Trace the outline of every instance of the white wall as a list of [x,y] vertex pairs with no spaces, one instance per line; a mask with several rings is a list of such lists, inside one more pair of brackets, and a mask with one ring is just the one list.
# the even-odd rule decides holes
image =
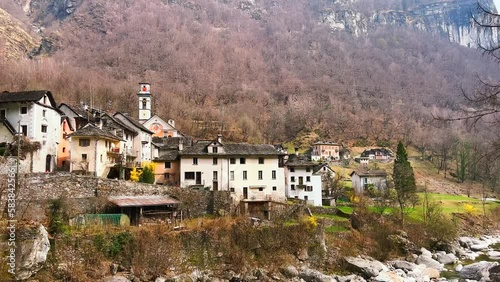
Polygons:
[[[185,172],[202,172],[202,180],[201,184],[214,190],[213,183],[213,172],[217,170],[218,184],[217,190],[230,191],[233,187],[235,195],[239,198],[243,198],[243,188],[247,186],[248,192],[248,199],[252,200],[263,200],[270,197],[274,200],[281,201],[285,200],[284,168],[278,167],[278,157],[264,157],[264,164],[258,164],[258,157],[245,157],[245,164],[240,164],[240,157],[235,157],[236,164],[230,164],[230,157],[223,156],[218,158],[217,165],[213,165],[213,157],[198,157],[198,165],[193,165],[193,157],[189,156],[181,156],[181,170],[180,181],[183,188],[191,185],[195,185],[195,180],[185,180]],[[272,170],[276,171],[276,179],[272,179]],[[247,179],[243,180],[243,172],[247,170]],[[258,179],[258,172],[262,170],[262,180]],[[229,178],[232,170],[234,173],[234,181]],[[262,187],[264,191],[259,191],[258,187]],[[276,186],[276,190],[272,189]]]
[[[311,167],[309,172],[307,172],[305,166],[304,168],[294,167],[294,172],[290,172],[290,167],[287,167],[286,174],[286,193],[287,197],[292,198],[297,198],[305,201],[307,195],[308,204],[309,203],[315,206],[322,206],[322,182],[321,175],[313,175],[313,168]],[[298,188],[297,185],[299,185],[299,176],[304,178],[303,184],[307,186],[312,186],[312,191],[308,191],[304,188]],[[295,177],[295,182],[291,182],[291,177]],[[308,176],[311,178],[309,182],[306,181]],[[291,189],[292,185],[295,185],[295,190]]]

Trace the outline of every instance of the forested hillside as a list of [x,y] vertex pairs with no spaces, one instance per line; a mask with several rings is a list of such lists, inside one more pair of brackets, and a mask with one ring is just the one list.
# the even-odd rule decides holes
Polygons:
[[[498,77],[497,64],[474,49],[462,47],[437,36],[400,26],[383,26],[366,35],[354,36],[346,32],[336,31],[320,21],[322,12],[332,4],[327,0],[304,1],[225,1],[203,0],[192,1],[108,0],[71,1],[71,9],[62,8],[47,0],[33,2],[27,17],[52,47],[51,51],[29,60],[3,60],[0,75],[3,90],[51,89],[58,102],[92,102],[96,107],[135,113],[135,95],[138,81],[149,81],[152,85],[155,112],[162,116],[175,119],[179,128],[188,134],[203,135],[193,124],[193,120],[224,121],[227,139],[274,143],[292,140],[301,132],[313,130],[321,137],[339,141],[387,141],[402,139],[418,144],[431,142],[431,137],[450,136],[446,129],[460,135],[458,125],[444,125],[432,119],[431,115],[459,110],[462,98],[461,91],[474,91],[479,77]],[[355,1],[354,7],[367,9],[396,8],[403,2],[393,1],[382,6],[373,0]],[[19,13],[19,7],[11,3],[3,8]]]

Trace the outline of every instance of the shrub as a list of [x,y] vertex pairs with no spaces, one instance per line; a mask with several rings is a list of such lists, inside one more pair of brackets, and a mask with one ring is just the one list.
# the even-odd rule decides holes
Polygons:
[[464,211],[466,214],[476,216],[478,214],[479,210],[475,207],[473,205],[469,204],[465,203],[467,204],[464,204]]

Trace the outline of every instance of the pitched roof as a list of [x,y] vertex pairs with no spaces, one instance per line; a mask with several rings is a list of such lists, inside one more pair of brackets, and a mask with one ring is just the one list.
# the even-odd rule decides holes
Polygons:
[[182,136],[180,137],[153,137],[152,139],[152,143],[156,146],[162,149],[178,149],[179,142],[182,140],[185,147],[187,146],[191,146],[192,144],[192,138],[187,136]]
[[375,155],[380,155],[393,156],[393,152],[390,150],[383,148],[374,148],[372,149],[368,149],[364,151],[361,153],[361,157],[366,157],[372,154]]
[[151,131],[145,127],[138,121],[128,115],[123,113],[118,112],[113,115],[114,117],[120,115],[122,116],[136,127],[143,131],[147,132],[151,134],[153,134],[155,133]]
[[156,158],[153,159],[153,161],[172,161],[177,160],[179,155],[179,151],[177,150],[168,150],[170,151],[166,151],[162,152],[160,156]]
[[272,145],[256,145],[244,143],[223,143],[223,153],[213,153],[208,151],[207,146],[214,142],[218,142],[215,140],[200,140],[194,144],[190,147],[186,148],[182,151],[180,153],[181,156],[189,155],[192,156],[199,155],[222,156],[234,155],[235,156],[248,156],[257,155],[264,156],[266,155],[271,156],[286,155],[280,152]]
[[320,164],[315,167],[314,166],[313,172],[314,174],[318,172],[323,168],[325,167],[329,169],[328,170],[335,172],[327,163],[323,163],[321,164]]
[[318,141],[312,144],[313,145],[334,145],[341,146],[338,143],[329,141]]
[[177,205],[181,202],[168,196],[162,196],[154,195],[152,196],[125,196],[109,197],[108,200],[112,203],[120,207],[130,207],[151,206],[156,206]]
[[103,130],[96,126],[89,123],[80,129],[70,134],[69,135],[69,136],[74,137],[100,137],[115,140],[121,140],[120,138],[109,132]]
[[32,91],[10,92],[7,91],[0,93],[0,102],[36,102],[43,98],[46,94],[51,104],[54,108],[56,108],[56,104],[51,92],[47,90],[38,90],[36,91]]
[[360,170],[355,170],[349,175],[352,176],[353,174],[357,174],[358,176],[377,177],[385,177],[387,176],[387,172],[383,170],[372,170],[358,169]]
[[101,118],[104,119],[108,118],[115,123],[121,127],[127,129],[129,131],[135,133],[133,134],[137,134],[137,132],[132,128],[124,123],[120,120],[115,118],[111,115],[107,113],[104,113]]
[[313,167],[318,165],[318,163],[316,162],[311,161],[307,156],[301,155],[298,156],[294,154],[290,155],[289,155],[287,162],[285,164],[286,166],[293,167],[304,167],[311,166]]

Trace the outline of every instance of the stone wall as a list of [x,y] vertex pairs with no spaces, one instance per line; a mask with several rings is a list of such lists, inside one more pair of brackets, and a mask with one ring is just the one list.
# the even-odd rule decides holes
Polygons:
[[[188,216],[196,217],[208,214],[226,214],[234,211],[229,191],[208,191],[139,183],[128,181],[97,178],[90,176],[78,175],[64,172],[31,174],[19,174],[19,187],[17,195],[17,218],[38,221],[46,220],[46,210],[51,199],[63,199],[67,208],[69,215],[73,216],[80,213],[94,213],[102,211],[107,204],[107,197],[116,196],[161,195],[169,195],[181,201],[180,207]],[[7,175],[0,175],[0,205],[3,213],[6,203]]]

